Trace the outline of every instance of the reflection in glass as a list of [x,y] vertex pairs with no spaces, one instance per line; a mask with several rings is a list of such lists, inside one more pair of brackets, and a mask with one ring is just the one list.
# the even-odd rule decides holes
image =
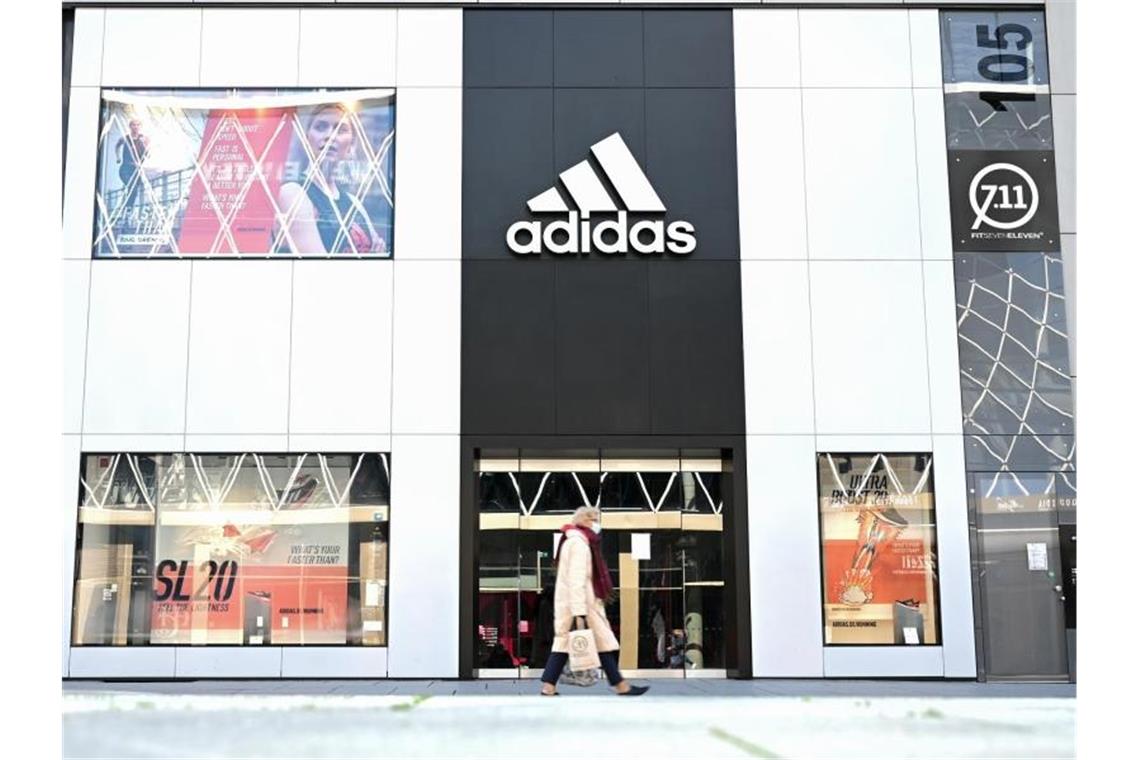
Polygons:
[[91,454],[83,456],[72,635],[74,645],[176,644],[181,645],[385,645],[386,639],[388,516],[390,474],[388,454],[243,454]]

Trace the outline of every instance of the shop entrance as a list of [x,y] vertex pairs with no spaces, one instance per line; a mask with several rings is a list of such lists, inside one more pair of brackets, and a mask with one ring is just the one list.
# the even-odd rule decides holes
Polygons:
[[974,473],[972,489],[977,526],[978,577],[982,620],[982,646],[985,676],[989,680],[1069,681],[1071,677],[1070,641],[1075,639],[1075,475],[1071,473],[1001,473]]
[[604,451],[542,452],[480,450],[474,458],[478,531],[475,558],[478,582],[473,621],[475,677],[538,677],[549,654],[553,635],[554,552],[564,524],[579,505],[597,506],[601,511],[603,552],[617,596],[607,607],[607,615],[620,644],[619,664],[626,675],[636,677],[725,677],[726,669],[728,605],[725,563],[725,529],[730,458],[719,451]]

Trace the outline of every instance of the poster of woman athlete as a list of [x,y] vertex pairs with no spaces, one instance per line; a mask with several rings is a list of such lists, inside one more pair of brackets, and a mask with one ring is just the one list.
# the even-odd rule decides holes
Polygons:
[[107,91],[103,93],[96,206],[95,255],[101,257],[168,256],[325,256],[390,257],[392,253],[395,91],[370,89],[327,91]]

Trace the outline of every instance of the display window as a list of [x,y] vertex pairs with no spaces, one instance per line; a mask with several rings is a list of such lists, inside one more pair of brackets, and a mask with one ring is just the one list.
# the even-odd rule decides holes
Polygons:
[[390,459],[388,454],[118,454],[85,454],[82,459],[72,634],[72,645],[386,645]]
[[267,256],[320,257],[326,256],[387,257],[392,256],[395,119],[394,90],[103,90],[99,142],[94,257]]
[[824,594],[824,645],[935,645],[940,643],[933,465],[931,454],[846,454],[820,453],[818,467]]

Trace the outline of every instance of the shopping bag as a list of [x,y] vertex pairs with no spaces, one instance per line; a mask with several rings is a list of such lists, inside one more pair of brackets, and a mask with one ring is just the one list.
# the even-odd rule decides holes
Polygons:
[[572,671],[568,662],[563,671],[559,683],[564,685],[568,685],[582,687],[590,687],[597,683],[600,678],[600,671],[597,669],[593,669],[581,671]]
[[588,670],[600,667],[600,660],[594,634],[587,628],[573,630],[568,633],[568,644],[569,666],[572,671],[579,671]]

